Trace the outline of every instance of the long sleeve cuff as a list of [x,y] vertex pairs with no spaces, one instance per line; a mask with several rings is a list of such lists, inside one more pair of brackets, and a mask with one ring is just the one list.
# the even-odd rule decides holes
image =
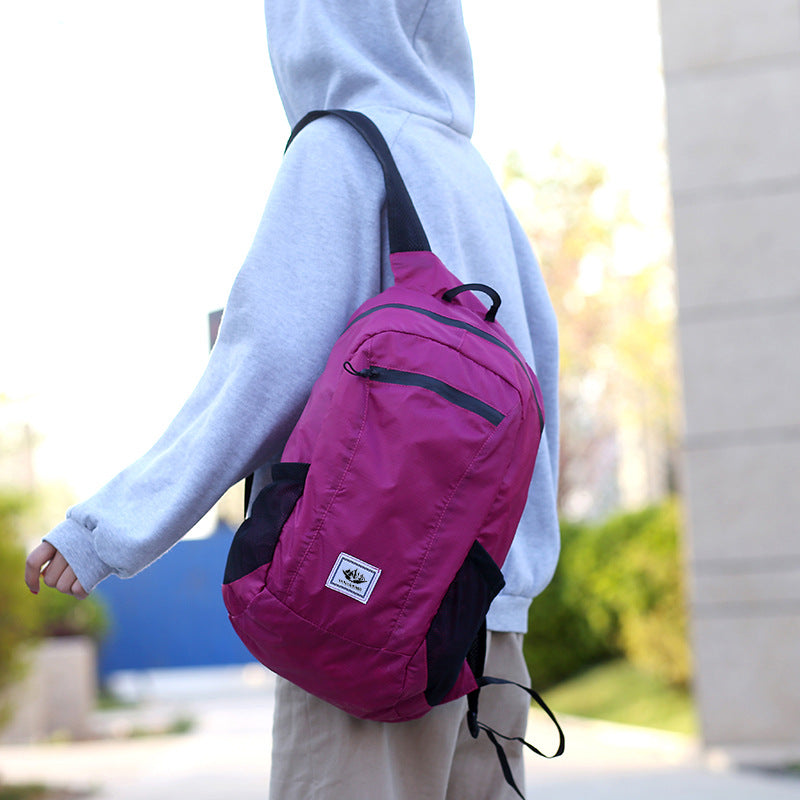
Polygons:
[[101,581],[113,572],[112,568],[100,559],[94,547],[92,532],[70,518],[68,518],[52,530],[44,539],[56,548],[64,557],[84,589],[88,592],[92,591]]
[[487,615],[487,626],[489,630],[500,632],[509,632],[526,633],[528,626],[528,615],[531,599],[527,597],[509,595],[501,593],[494,599]]

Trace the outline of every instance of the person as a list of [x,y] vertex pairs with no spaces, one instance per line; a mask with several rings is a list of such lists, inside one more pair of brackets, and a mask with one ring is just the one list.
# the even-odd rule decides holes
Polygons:
[[[164,434],[144,456],[121,472],[92,497],[69,510],[66,520],[45,536],[26,562],[26,581],[37,592],[40,573],[45,584],[82,598],[108,576],[132,577],[176,543],[232,485],[255,469],[254,497],[265,483],[332,347],[354,309],[391,283],[382,169],[362,138],[341,120],[327,116],[306,127],[286,152],[249,252],[233,284],[217,340],[200,381]],[[267,35],[275,79],[290,125],[315,108],[348,108],[364,112],[377,124],[389,144],[436,255],[464,282],[484,282],[496,288],[504,301],[498,318],[536,372],[543,391],[546,421],[527,505],[503,571],[507,585],[490,608],[487,674],[529,682],[521,647],[531,601],[551,580],[559,550],[556,498],[558,453],[557,329],[547,290],[530,245],[488,167],[473,146],[474,88],[471,53],[459,0],[265,0]],[[275,800],[322,798],[499,798],[515,796],[503,781],[493,746],[483,737],[473,741],[465,730],[465,699],[437,707],[421,719],[397,724],[358,720],[278,678],[270,795]],[[481,694],[481,718],[494,727],[524,733],[529,697],[522,691],[495,686]],[[519,747],[509,755],[520,785],[522,754]]]

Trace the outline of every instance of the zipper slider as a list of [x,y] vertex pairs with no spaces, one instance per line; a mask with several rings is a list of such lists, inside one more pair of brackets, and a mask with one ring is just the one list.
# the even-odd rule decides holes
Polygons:
[[344,370],[350,374],[358,377],[371,378],[374,373],[374,367],[370,366],[360,371],[355,370],[350,361],[345,361],[343,365]]

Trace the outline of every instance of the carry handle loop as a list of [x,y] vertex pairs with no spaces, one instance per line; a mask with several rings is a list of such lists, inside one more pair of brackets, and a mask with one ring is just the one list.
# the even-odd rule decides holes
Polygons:
[[285,152],[299,132],[309,123],[323,116],[330,115],[338,117],[352,126],[362,137],[376,155],[383,169],[386,192],[390,253],[430,251],[430,245],[413,203],[383,135],[370,118],[360,112],[340,109],[310,111],[295,126],[285,148]]
[[469,283],[460,285],[450,289],[443,294],[442,299],[447,302],[451,302],[459,294],[465,291],[479,291],[488,295],[492,301],[492,305],[484,318],[487,322],[494,322],[498,310],[501,304],[501,299],[499,293],[494,289],[484,284],[476,283]]

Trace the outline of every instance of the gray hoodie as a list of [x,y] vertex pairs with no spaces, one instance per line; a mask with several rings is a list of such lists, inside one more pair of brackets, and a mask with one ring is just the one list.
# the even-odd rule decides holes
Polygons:
[[[68,510],[67,519],[44,538],[61,551],[88,591],[110,574],[131,577],[173,546],[237,480],[256,469],[255,492],[265,483],[269,464],[276,461],[335,339],[356,307],[391,283],[381,167],[367,146],[344,122],[328,116],[309,125],[292,144],[279,171],[251,249],[231,289],[218,339],[202,378],[180,412],[153,447],[88,500]],[[481,282],[496,287],[504,301],[497,317],[538,374],[545,401],[546,424],[527,506],[504,569],[507,585],[490,610],[489,628],[502,631],[525,631],[530,600],[549,583],[560,551],[556,510],[558,420],[557,397],[558,346],[554,314],[530,245],[484,161],[470,143],[475,100],[471,56],[459,0],[266,0],[266,20],[272,67],[289,122],[293,125],[310,109],[351,107],[373,118],[388,141],[435,253],[463,282]]]

